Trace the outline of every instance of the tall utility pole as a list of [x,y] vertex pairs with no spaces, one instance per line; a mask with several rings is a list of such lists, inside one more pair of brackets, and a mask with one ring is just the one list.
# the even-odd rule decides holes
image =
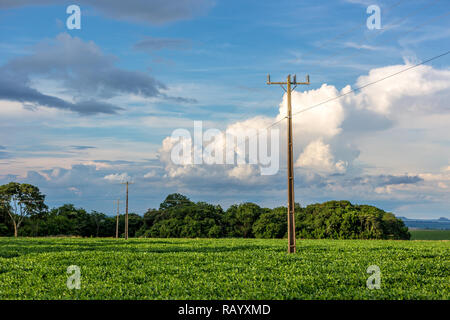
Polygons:
[[121,184],[126,184],[126,205],[125,222],[125,238],[127,241],[128,237],[128,188],[129,184],[132,184],[132,182],[129,182],[127,181]]
[[[288,216],[288,253],[295,253],[296,251],[295,217],[294,207],[295,203],[294,194],[294,179],[293,156],[293,145],[292,122],[291,92],[295,89],[297,85],[309,85],[310,83],[308,74],[306,77],[306,82],[296,82],[296,75],[293,76],[293,81],[291,81],[291,75],[287,75],[287,82],[270,82],[270,74],[267,77],[267,84],[272,85],[274,84],[279,85],[286,91],[287,95],[287,169],[288,195],[288,206],[287,210]],[[287,85],[286,90],[282,85]],[[292,84],[295,88],[290,88]]]
[[117,207],[116,224],[116,239],[120,238],[119,237],[119,204],[120,200],[118,198],[117,201]]

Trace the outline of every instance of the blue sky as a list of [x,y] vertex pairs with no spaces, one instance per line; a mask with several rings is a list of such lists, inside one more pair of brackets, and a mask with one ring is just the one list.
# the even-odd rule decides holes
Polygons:
[[[308,73],[312,79],[309,87],[298,87],[293,99],[294,112],[394,72],[449,50],[449,4],[444,0],[380,1],[349,0],[333,1],[230,1],[188,0],[183,2],[151,1],[105,1],[7,0],[0,3],[0,103],[0,184],[13,180],[37,184],[46,195],[49,206],[73,203],[86,209],[114,213],[113,199],[124,198],[124,188],[120,183],[125,177],[135,181],[130,193],[130,209],[139,213],[158,205],[169,192],[182,192],[197,201],[208,201],[226,206],[244,201],[251,201],[271,207],[286,203],[284,155],[280,159],[282,165],[279,174],[265,178],[250,167],[237,170],[222,166],[202,166],[175,171],[173,165],[164,160],[168,152],[163,143],[177,127],[192,130],[194,120],[203,120],[204,126],[223,130],[235,126],[255,126],[276,121],[282,111],[283,90],[265,85],[266,74],[270,72],[273,80],[284,79],[289,72],[301,79]],[[450,122],[449,95],[450,90],[449,55],[431,63],[302,115],[295,120],[296,200],[302,204],[335,199],[346,199],[359,203],[368,203],[407,217],[450,217],[450,160],[448,126]],[[67,30],[66,7],[75,3],[81,7],[81,30]],[[381,30],[368,30],[366,7],[374,4],[381,8]],[[280,136],[285,137],[281,124]]]

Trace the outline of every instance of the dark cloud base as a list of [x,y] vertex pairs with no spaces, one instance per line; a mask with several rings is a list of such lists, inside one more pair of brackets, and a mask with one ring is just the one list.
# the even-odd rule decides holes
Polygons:
[[[118,68],[113,63],[117,60],[114,56],[104,54],[93,42],[85,42],[76,37],[72,37],[66,33],[62,33],[53,40],[49,41],[44,41],[35,46],[32,54],[15,58],[0,67],[0,99],[15,101],[34,106],[43,106],[76,112],[83,115],[106,114],[114,114],[124,110],[124,108],[100,100],[111,98],[125,94],[133,94],[149,98],[156,97],[180,103],[196,103],[195,99],[168,96],[160,91],[168,88],[164,84],[143,72],[125,70]],[[61,83],[64,87],[66,93],[72,93],[75,102],[70,102],[54,96],[44,94],[29,86],[33,77],[49,79]]]

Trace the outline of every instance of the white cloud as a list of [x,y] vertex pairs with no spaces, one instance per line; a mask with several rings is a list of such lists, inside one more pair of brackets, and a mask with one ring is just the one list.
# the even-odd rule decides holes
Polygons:
[[[338,99],[329,102],[316,108],[303,112],[303,110],[337,96],[340,92],[333,86],[324,84],[319,88],[302,92],[294,91],[292,94],[292,107],[294,132],[297,143],[307,143],[318,138],[332,138],[341,132],[341,125],[345,117],[342,101]],[[279,109],[279,114],[276,119],[278,120],[287,116],[287,97],[285,93]]]
[[[398,75],[387,79],[379,83],[365,88],[359,93],[355,95],[350,95],[346,98],[346,102],[360,109],[364,108],[385,115],[389,115],[394,112],[409,112],[417,110],[427,112],[439,111],[436,107],[435,101],[440,101],[438,97],[434,101],[434,95],[441,92],[449,98],[450,80],[450,70],[439,70],[427,65],[421,65]],[[379,80],[389,75],[394,74],[412,66],[412,63],[407,62],[403,65],[396,65],[373,69],[369,71],[368,75],[360,76],[356,83],[357,87]]]
[[320,172],[325,172],[329,173],[338,172],[340,173],[345,172],[347,164],[342,161],[337,161],[336,163],[330,149],[330,145],[325,143],[320,139],[314,141],[307,145],[302,154],[300,155],[295,164],[296,166],[311,169],[316,170]]
[[[402,153],[411,161],[411,154],[402,149],[402,137],[395,131],[406,117],[414,117],[414,114],[428,112],[440,115],[445,111],[445,103],[450,97],[450,71],[435,69],[430,66],[423,65],[366,88],[359,92],[349,94],[340,99],[336,99],[304,112],[303,110],[331,99],[349,91],[351,87],[347,86],[340,90],[331,85],[324,84],[319,88],[302,92],[294,91],[292,97],[294,140],[294,155],[297,160],[296,165],[315,172],[328,173],[342,173],[348,171],[358,157],[363,161],[358,164],[363,165],[362,170],[372,170],[372,174],[382,174],[384,169],[389,174],[404,173],[405,160]],[[279,113],[275,118],[255,117],[229,124],[227,130],[234,132],[244,129],[256,129],[266,127],[272,123],[281,120],[276,127],[280,129],[280,150],[285,150],[285,122],[287,99],[285,94],[279,106]],[[160,151],[160,158],[166,166],[166,171],[170,177],[195,175],[213,171],[218,169],[204,166],[203,170],[193,170],[193,166],[174,166],[170,161],[171,142],[166,138]],[[356,87],[367,84],[410,67],[410,62],[404,64],[371,69],[368,74],[358,78]],[[241,169],[225,168],[224,170],[235,170],[226,175],[235,178],[238,173],[245,177],[250,173]],[[426,128],[433,129],[438,119],[427,119]],[[280,152],[280,163],[285,163],[285,152]],[[348,131],[358,127],[358,132],[351,131],[345,132],[343,128],[344,120]],[[400,140],[393,139],[390,130],[394,130]],[[408,169],[420,167],[423,163],[412,164]],[[381,163],[389,166],[389,168],[377,169]],[[436,146],[433,152],[446,148]],[[215,143],[224,144],[223,139],[218,139]],[[429,142],[417,140],[416,144]],[[258,171],[253,173],[260,176]],[[401,134],[408,135],[407,131]],[[388,157],[385,153],[391,153]],[[359,118],[354,116],[360,114]]]
[[[319,108],[302,113],[293,119],[294,133],[294,139],[297,151],[304,147],[313,141],[319,139],[331,139],[341,132],[341,125],[344,119],[344,110],[341,101],[337,100],[327,104],[324,108]],[[279,114],[275,119],[267,117],[259,116],[232,123],[226,127],[226,133],[237,136],[241,132],[255,131],[266,128],[276,121],[281,120],[281,125],[276,128],[285,131],[284,120],[286,113],[287,106],[286,94],[279,106]],[[336,97],[339,93],[335,87],[324,84],[318,89],[301,92],[296,91],[292,93],[292,108],[294,114],[300,112],[306,107],[323,101],[332,97]],[[193,170],[193,166],[189,165],[176,165],[171,162],[171,153],[172,147],[178,142],[170,137],[166,137],[163,141],[160,151],[160,161],[165,164],[165,168],[168,176],[173,178],[183,176],[188,176],[197,173],[204,174],[203,170]],[[259,170],[250,169],[250,167],[241,167],[237,166],[233,168],[222,168],[226,173],[225,177],[236,179],[241,174],[243,179],[247,179],[251,176],[260,176]],[[225,140],[223,135],[212,142],[225,150]],[[341,172],[346,170],[343,162],[336,162],[333,171]],[[208,171],[217,170],[214,166],[204,167],[204,170]],[[285,133],[280,133],[281,139],[280,143],[284,144]],[[243,148],[239,148],[236,153],[243,154]],[[188,145],[193,143],[191,140],[183,142]],[[280,161],[284,161],[284,153],[282,153]],[[332,158],[331,149],[327,148],[331,158]],[[257,137],[250,134],[250,137]]]
[[233,168],[227,172],[228,176],[240,180],[246,180],[257,174],[257,170],[253,166],[249,165],[238,165]]
[[72,192],[77,195],[80,196],[82,195],[82,193],[78,188],[74,187],[70,187],[67,189],[71,192]]
[[155,170],[153,170],[149,172],[144,175],[143,177],[147,179],[156,177],[156,175],[157,175]]
[[359,44],[354,42],[345,42],[343,45],[346,47],[357,49],[363,49],[373,51],[387,50],[383,47],[378,47],[370,45],[363,44]]
[[111,174],[104,177],[105,180],[107,180],[111,182],[125,182],[131,180],[131,177],[126,173],[117,174],[119,173],[115,174]]

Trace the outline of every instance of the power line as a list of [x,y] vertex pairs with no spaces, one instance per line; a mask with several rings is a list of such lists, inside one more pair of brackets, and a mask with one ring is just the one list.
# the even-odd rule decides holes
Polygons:
[[[292,118],[293,117],[299,114],[320,106],[327,103],[341,98],[351,93],[362,89],[390,78],[415,68],[442,57],[450,53],[450,51],[446,52],[438,55],[411,66],[382,78],[366,84],[362,86],[358,87],[347,92],[319,103],[308,107],[292,114]],[[284,117],[274,122],[268,126],[259,130],[267,130],[277,125],[287,117]],[[259,136],[259,132],[256,134],[248,137],[249,141],[251,138]],[[245,141],[240,144],[236,145],[237,150]]]
[[450,51],[446,52],[438,55],[423,61],[412,66],[406,68],[400,71],[394,73],[387,76],[361,86],[351,90],[348,92],[344,93],[312,106],[308,107],[297,112],[292,115],[294,116],[317,107],[324,104],[338,99],[349,94],[367,87],[385,80],[393,77],[397,75],[405,72],[432,61],[442,57],[450,53]]
[[[415,30],[428,24],[436,20],[438,20],[450,14],[450,11],[449,11],[441,15],[437,16],[436,16],[415,27],[408,30],[400,35],[400,36],[408,34]],[[281,119],[273,123],[264,129],[265,130],[266,130],[281,122],[284,118]],[[358,52],[351,55],[345,57],[349,58],[356,56],[362,53]],[[398,39],[400,37],[396,37],[396,38],[390,40],[388,43]],[[423,64],[429,61],[424,61],[424,62],[420,64]],[[248,116],[251,114],[248,114],[243,117]],[[337,55],[333,55],[331,57],[335,56]],[[245,121],[245,119],[241,118]],[[258,134],[256,136],[260,134],[258,132]],[[327,102],[322,102],[324,103],[328,102],[326,101]],[[295,115],[296,113],[292,114]],[[441,56],[436,57],[437,58]],[[434,59],[429,60],[430,61]]]

